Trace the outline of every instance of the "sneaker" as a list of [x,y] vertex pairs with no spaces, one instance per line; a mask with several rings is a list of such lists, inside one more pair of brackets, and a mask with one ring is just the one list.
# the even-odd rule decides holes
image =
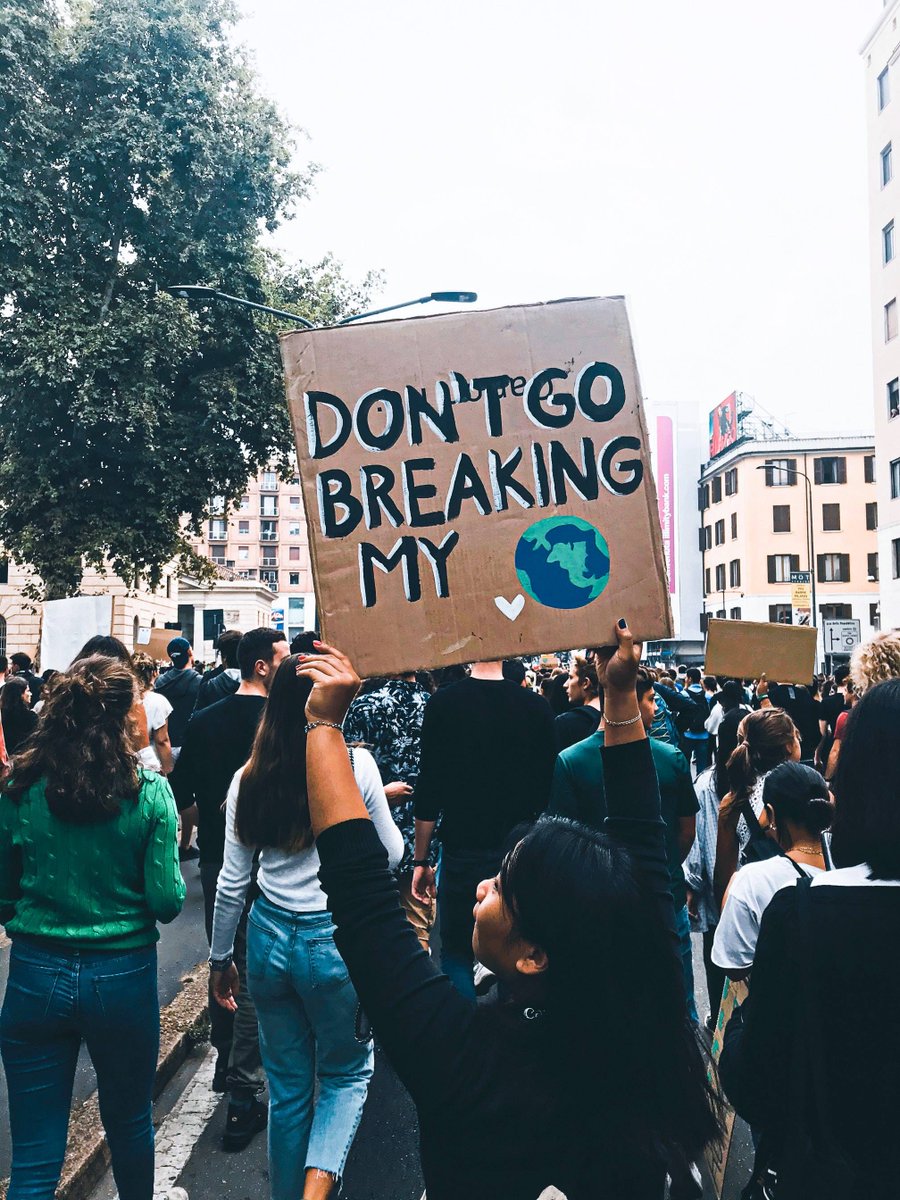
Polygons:
[[248,1107],[238,1107],[233,1104],[229,1104],[226,1121],[226,1127],[222,1144],[224,1151],[239,1152],[246,1148],[257,1133],[266,1128],[268,1117],[268,1106],[255,1098]]
[[179,862],[196,861],[199,857],[199,851],[195,846],[190,846],[186,848],[179,848],[178,854],[179,858]]

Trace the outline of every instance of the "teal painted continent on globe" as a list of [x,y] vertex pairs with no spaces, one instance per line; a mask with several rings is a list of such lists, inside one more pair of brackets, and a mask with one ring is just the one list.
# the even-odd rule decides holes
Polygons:
[[532,598],[545,607],[561,609],[575,609],[589,604],[601,594],[609,582],[610,564],[608,543],[598,529],[581,518],[573,516],[558,516],[543,519],[531,526],[521,535],[515,551],[515,567],[521,584]]

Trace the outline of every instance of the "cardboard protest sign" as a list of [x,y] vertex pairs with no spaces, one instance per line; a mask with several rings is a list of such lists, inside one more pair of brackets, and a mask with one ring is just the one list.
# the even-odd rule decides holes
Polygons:
[[[749,993],[747,984],[742,981],[738,982],[727,979],[723,992],[712,1040],[710,1055],[712,1062],[708,1074],[711,1083],[715,1083],[715,1074],[724,1043],[725,1029],[735,1009],[744,1003]],[[709,1145],[705,1153],[705,1160],[718,1200],[722,1200],[726,1173],[732,1142],[735,1118],[735,1110],[726,1102],[723,1123],[724,1127],[722,1139]]]
[[579,300],[282,334],[281,346],[304,495],[322,635],[348,653],[363,675],[520,655],[607,642],[615,620],[624,614],[643,639],[672,636],[659,524],[637,373],[624,299]]
[[763,674],[772,682],[809,684],[814,673],[817,632],[815,628],[766,623],[723,620],[711,620],[708,628],[704,663],[707,674],[741,678],[757,678]]

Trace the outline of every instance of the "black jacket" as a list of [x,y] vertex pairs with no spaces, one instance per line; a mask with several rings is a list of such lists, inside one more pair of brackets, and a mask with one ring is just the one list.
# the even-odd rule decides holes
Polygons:
[[168,721],[169,737],[173,747],[180,747],[183,742],[185,730],[192,714],[201,682],[201,676],[191,668],[180,669],[172,668],[164,673],[157,679],[154,690],[158,692],[168,700],[173,709]]
[[240,681],[232,678],[223,669],[204,675],[196,699],[194,713],[198,712],[235,693],[240,685]]

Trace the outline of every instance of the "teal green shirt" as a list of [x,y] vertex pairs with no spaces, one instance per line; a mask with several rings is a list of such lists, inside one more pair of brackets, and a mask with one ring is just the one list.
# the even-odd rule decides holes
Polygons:
[[[604,743],[604,733],[599,731],[562,752],[557,759],[548,812],[574,819],[596,828],[601,828],[606,817],[606,806],[601,749]],[[649,744],[659,783],[662,817],[666,827],[666,849],[673,899],[677,912],[686,904],[686,894],[681,855],[678,846],[679,818],[694,816],[699,809],[687,760],[678,749],[651,736]]]
[[177,855],[177,815],[170,785],[158,774],[141,771],[141,787],[137,801],[124,801],[119,814],[107,821],[86,825],[65,822],[52,815],[44,795],[44,781],[36,782],[16,803],[5,794],[0,797],[0,921],[8,932],[55,940],[72,949],[127,950],[154,944],[158,939],[157,922],[169,923],[180,911],[186,894]]

